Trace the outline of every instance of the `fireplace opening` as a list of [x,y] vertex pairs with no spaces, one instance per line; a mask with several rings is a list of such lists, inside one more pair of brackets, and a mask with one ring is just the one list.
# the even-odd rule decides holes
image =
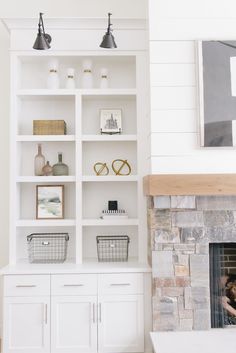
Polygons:
[[211,328],[221,328],[231,326],[236,326],[236,243],[218,243],[216,244],[210,244],[209,252],[210,266],[210,291],[211,313]]

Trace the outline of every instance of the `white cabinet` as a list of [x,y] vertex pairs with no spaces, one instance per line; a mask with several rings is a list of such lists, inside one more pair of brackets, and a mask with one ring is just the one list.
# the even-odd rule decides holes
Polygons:
[[143,293],[143,274],[139,273],[136,274],[132,273],[117,273],[115,274],[106,274],[98,276],[98,348],[99,353],[140,352],[144,352],[144,311],[143,304],[144,300]]
[[52,342],[52,353],[89,353],[98,351],[99,353],[128,352],[144,352],[144,330],[143,305],[143,274],[110,274],[96,275],[92,274],[64,275],[52,275],[52,310],[51,314],[52,326],[51,338]]
[[125,294],[123,295],[134,294],[143,294],[143,274],[139,273],[114,273],[112,274],[107,274],[99,275],[98,284],[98,291],[99,295],[112,295],[110,294],[116,295]]
[[6,353],[50,353],[50,297],[6,297],[4,301],[4,337],[3,352]]
[[96,296],[54,296],[52,299],[52,310],[51,315],[52,319],[51,332],[51,353],[92,353],[97,351],[97,337],[96,310],[96,304],[97,300]]
[[31,297],[35,296],[39,297],[44,296],[50,296],[50,275],[13,275],[9,276],[5,276],[4,281],[4,297]]
[[[144,352],[144,275],[140,273],[79,274],[68,274],[53,275],[16,275],[4,277],[4,353],[97,353],[123,353]],[[37,296],[37,289],[41,295]]]
[[51,278],[52,309],[51,316],[52,323],[51,328],[51,353],[92,353],[97,351],[97,324],[96,320],[97,300],[97,275],[91,274],[68,274],[64,275],[52,275]]
[[119,296],[104,296],[98,297],[98,301],[96,296],[72,296],[52,297],[52,325],[51,340],[52,344],[51,353],[78,353],[82,352],[87,353],[97,352],[101,353],[124,352],[144,352],[143,295],[121,295]]
[[113,295],[109,296],[104,295],[99,298],[99,305],[98,348],[98,353],[140,352],[144,352],[144,334],[143,303],[143,295]]

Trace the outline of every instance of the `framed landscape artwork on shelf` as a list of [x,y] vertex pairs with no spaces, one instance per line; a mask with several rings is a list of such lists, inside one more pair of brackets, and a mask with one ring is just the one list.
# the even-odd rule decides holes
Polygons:
[[201,147],[236,147],[236,41],[220,40],[212,41],[198,41],[198,62],[199,84],[200,130],[201,136]]
[[64,185],[36,185],[36,219],[64,219]]

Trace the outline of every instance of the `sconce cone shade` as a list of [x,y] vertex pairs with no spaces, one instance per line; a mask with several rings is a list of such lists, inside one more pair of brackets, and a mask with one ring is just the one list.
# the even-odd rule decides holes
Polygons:
[[40,50],[46,50],[50,48],[50,44],[52,40],[52,38],[49,34],[45,33],[43,18],[43,13],[40,12],[39,15],[38,29],[38,33],[34,44],[33,47],[33,49]]
[[105,48],[110,49],[117,48],[117,46],[115,42],[114,35],[113,37],[112,32],[111,25],[112,27],[111,20],[111,13],[108,13],[108,25],[107,30],[104,36],[103,37],[102,43],[100,45],[101,48]]
[[114,35],[113,37],[112,33],[106,33],[103,38],[102,43],[100,45],[101,48],[106,48],[108,49],[117,48],[117,46],[115,42]]
[[42,33],[40,31],[37,35],[37,37],[33,46],[33,49],[40,50],[46,50],[50,48],[50,45],[49,44],[51,40],[49,40],[48,41],[47,36],[49,36]]

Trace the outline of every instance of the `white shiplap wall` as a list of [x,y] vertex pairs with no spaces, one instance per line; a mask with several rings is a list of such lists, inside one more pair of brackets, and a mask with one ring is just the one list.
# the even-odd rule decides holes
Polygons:
[[198,112],[196,54],[195,41],[201,39],[236,39],[236,1],[228,0],[223,1],[201,0],[197,1],[193,0],[164,0],[160,1],[150,0],[149,8],[150,30],[150,66],[151,88],[151,173],[173,174],[178,173],[236,173],[236,149],[212,149],[200,148]]

